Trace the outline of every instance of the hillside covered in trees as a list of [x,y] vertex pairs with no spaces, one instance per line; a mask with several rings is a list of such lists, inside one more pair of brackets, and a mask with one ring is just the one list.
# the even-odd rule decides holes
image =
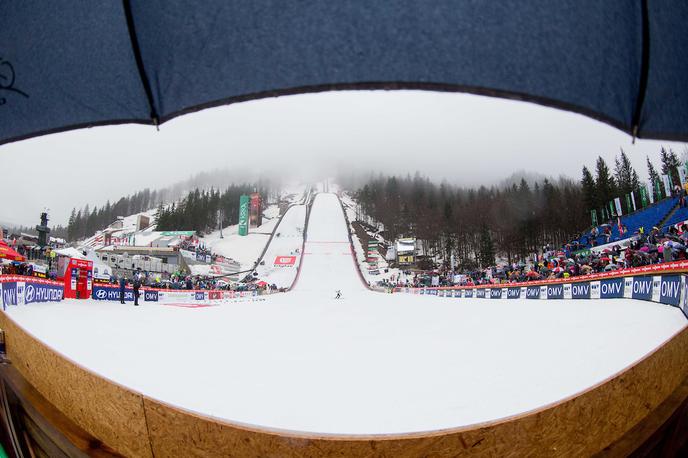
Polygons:
[[159,206],[157,216],[157,230],[194,230],[200,232],[209,232],[218,228],[218,210],[223,227],[238,224],[239,210],[239,202],[241,194],[249,194],[257,190],[263,196],[268,196],[268,188],[258,188],[254,185],[248,184],[241,185],[231,185],[223,192],[213,189],[206,191],[195,190],[191,192],[179,203],[174,203],[170,206]]
[[463,188],[443,183],[439,185],[417,174],[413,177],[378,176],[352,193],[358,205],[357,218],[370,224],[383,226],[385,239],[392,240],[401,237],[415,237],[421,242],[427,254],[441,256],[447,263],[453,253],[458,265],[465,269],[494,265],[496,253],[504,254],[510,262],[524,259],[547,243],[560,244],[569,239],[584,228],[587,213],[581,199],[581,189],[579,184],[563,178],[554,183],[546,179],[532,187],[525,180],[506,188]]
[[161,201],[161,196],[157,190],[144,189],[144,190],[129,196],[121,198],[112,205],[109,201],[100,208],[96,206],[90,209],[88,204],[82,210],[73,209],[68,222],[67,229],[67,237],[69,241],[72,241],[91,236],[98,230],[103,229],[113,222],[120,216],[126,216],[137,213],[146,211],[156,207]]
[[[673,151],[662,147],[660,151],[660,166],[659,171],[646,155],[647,173],[650,183],[645,182],[640,180],[638,175],[626,153],[622,149],[615,159],[613,172],[600,156],[594,167],[595,177],[587,166],[583,166],[581,183],[584,206],[589,210],[587,220],[590,221],[590,211],[594,210],[600,222],[610,217],[609,204],[615,198],[620,198],[624,214],[634,211],[632,201],[636,201],[636,209],[643,205],[641,199],[644,193],[649,202],[651,193],[652,201],[657,201],[666,196],[660,175],[669,175],[670,182],[675,185],[681,183],[679,168],[683,166],[677,154]],[[629,197],[633,192],[633,200]]]
[[[378,175],[351,190],[357,205],[357,219],[383,229],[385,238],[390,241],[403,237],[416,237],[428,255],[440,257],[447,264],[452,255],[463,270],[494,265],[496,256],[502,256],[510,262],[524,261],[529,256],[540,251],[544,245],[560,246],[576,238],[591,226],[591,210],[604,208],[614,198],[636,192],[643,186],[626,153],[622,150],[616,158],[613,171],[600,156],[595,165],[595,177],[587,166],[583,167],[583,175],[580,183],[563,177],[557,180],[543,179],[530,184],[523,178],[518,184],[473,188],[464,188],[445,183],[437,184],[419,175],[402,177]],[[674,151],[661,149],[661,172],[671,176],[673,183],[679,183],[678,170],[680,162]],[[660,177],[648,157],[648,173],[655,183]],[[656,187],[655,200],[661,197]],[[626,207],[626,213],[633,210]]]
[[160,191],[145,189],[132,195],[121,198],[113,204],[108,201],[104,206],[90,208],[87,204],[82,210],[73,209],[65,233],[68,240],[73,241],[92,236],[97,231],[105,228],[119,217],[143,212],[157,208],[156,222],[159,230],[196,230],[200,232],[215,230],[218,224],[218,210],[222,209],[222,226],[237,224],[238,216],[239,196],[257,190],[265,197],[269,189],[267,184],[264,182],[259,184],[251,184],[231,185],[223,191],[215,189],[205,190],[196,188],[176,202],[171,203],[164,198],[170,194],[165,190]]

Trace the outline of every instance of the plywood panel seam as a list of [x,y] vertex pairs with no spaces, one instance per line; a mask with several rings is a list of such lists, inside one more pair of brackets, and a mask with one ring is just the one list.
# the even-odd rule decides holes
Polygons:
[[155,454],[153,445],[152,440],[152,436],[150,432],[150,428],[148,419],[148,415],[146,406],[145,397],[141,395],[140,397],[141,403],[141,408],[143,412],[144,416],[144,420],[146,428],[147,440],[150,448],[151,456],[154,458]]

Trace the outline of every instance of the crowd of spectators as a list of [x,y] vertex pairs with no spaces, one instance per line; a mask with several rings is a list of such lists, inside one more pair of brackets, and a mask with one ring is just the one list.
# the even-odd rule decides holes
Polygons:
[[[244,291],[248,290],[273,291],[278,291],[277,285],[260,282],[232,283],[220,278],[205,276],[196,276],[186,275],[181,272],[176,272],[172,274],[163,274],[144,271],[139,269],[127,276],[124,276],[125,284],[130,285],[134,283],[135,278],[138,278],[143,287],[177,290],[229,290]],[[113,275],[110,279],[110,283],[115,285],[119,284],[122,276]]]
[[640,230],[625,244],[615,244],[601,250],[585,250],[575,251],[575,245],[567,244],[558,249],[554,249],[550,246],[543,247],[542,253],[525,262],[507,264],[469,272],[452,271],[439,269],[431,272],[417,272],[405,271],[377,283],[378,286],[389,287],[472,286],[486,284],[516,283],[576,277],[602,272],[615,271],[628,268],[688,259],[688,225],[682,223],[676,227],[671,226],[665,232],[654,226],[650,232]]

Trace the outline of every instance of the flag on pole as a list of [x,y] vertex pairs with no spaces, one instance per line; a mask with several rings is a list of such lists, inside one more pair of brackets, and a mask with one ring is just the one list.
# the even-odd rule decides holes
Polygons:
[[677,167],[680,181],[679,185],[682,186],[686,183],[686,171],[684,167]]
[[668,197],[671,195],[671,183],[670,179],[668,175],[661,175],[662,180],[664,185],[665,192],[665,196]]
[[632,205],[633,211],[635,212],[637,210],[636,203],[634,195],[634,194],[633,190],[630,194]]
[[641,185],[640,188],[640,193],[641,207],[645,208],[648,204],[648,196],[647,189],[645,185]]
[[614,199],[614,202],[616,206],[616,211],[617,211],[616,215],[618,216],[622,216],[623,214],[621,204],[621,199],[618,197]]

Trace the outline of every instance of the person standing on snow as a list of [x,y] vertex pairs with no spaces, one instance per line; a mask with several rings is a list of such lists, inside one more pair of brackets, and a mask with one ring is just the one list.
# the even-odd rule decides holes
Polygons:
[[335,299],[340,299],[341,297],[341,292],[340,290],[336,290],[336,294]]
[[134,305],[138,307],[138,301],[140,294],[141,278],[140,274],[136,274],[134,278],[133,284],[134,300]]
[[124,301],[125,296],[126,280],[124,276],[120,276],[119,281],[119,296],[120,302],[121,304],[125,304],[125,299]]

